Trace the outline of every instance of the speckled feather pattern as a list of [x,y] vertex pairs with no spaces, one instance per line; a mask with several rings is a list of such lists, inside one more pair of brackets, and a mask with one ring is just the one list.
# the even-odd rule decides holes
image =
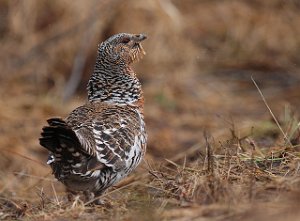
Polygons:
[[119,181],[130,173],[141,162],[146,150],[146,143],[147,137],[145,127],[143,112],[143,108],[144,100],[140,82],[131,67],[131,63],[139,59],[144,53],[143,49],[140,42],[146,38],[143,34],[136,35],[132,34],[121,33],[113,36],[100,45],[94,71],[88,84],[88,102],[72,111],[68,117],[64,120],[60,118],[52,118],[48,120],[48,125],[43,128],[40,140],[40,144],[49,150],[49,156],[48,163],[51,167],[56,178],[67,186],[69,190],[75,192],[81,191],[90,192],[97,196],[99,195],[109,187]]

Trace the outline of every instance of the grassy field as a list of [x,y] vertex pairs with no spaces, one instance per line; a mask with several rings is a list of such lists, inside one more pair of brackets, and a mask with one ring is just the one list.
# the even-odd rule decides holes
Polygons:
[[[294,0],[237,1],[197,0],[129,0],[85,1],[55,0],[51,1],[37,0],[16,1],[2,0],[0,4],[0,144],[0,220],[185,220],[222,221],[249,220],[297,221],[300,216],[300,86],[300,4]],[[86,101],[86,85],[93,68],[96,54],[97,44],[111,35],[119,32],[146,33],[149,37],[144,45],[147,55],[134,67],[143,85],[146,101],[145,114],[149,138],[147,153],[144,161],[133,174],[101,196],[105,204],[101,206],[90,206],[77,197],[69,201],[62,185],[56,181],[46,163],[47,153],[38,143],[39,134],[48,117],[59,116],[65,117],[73,109]],[[257,83],[257,88],[251,78]]]

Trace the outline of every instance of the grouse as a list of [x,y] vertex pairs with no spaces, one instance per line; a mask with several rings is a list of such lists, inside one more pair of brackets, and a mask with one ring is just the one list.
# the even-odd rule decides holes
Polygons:
[[143,48],[141,42],[147,38],[145,34],[135,34],[121,33],[112,36],[98,46],[98,52],[93,73],[88,83],[88,100],[86,104],[77,108],[71,112],[69,116],[64,119],[58,118],[47,119],[48,125],[42,128],[41,136],[39,140],[41,145],[49,151],[49,155],[47,163],[51,166],[54,176],[65,185],[68,191],[75,193],[82,192],[89,196],[89,199],[99,196],[109,187],[116,183],[133,171],[141,161],[145,153],[147,137],[145,126],[143,111],[144,105],[144,99],[141,84],[132,68],[132,63],[139,60],[145,53]]

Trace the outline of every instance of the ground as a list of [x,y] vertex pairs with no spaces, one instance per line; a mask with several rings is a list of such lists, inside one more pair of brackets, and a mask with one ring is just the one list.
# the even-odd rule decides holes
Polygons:
[[[0,220],[202,220],[278,220],[295,221],[299,219],[300,191],[300,132],[299,128],[300,92],[300,62],[299,58],[300,42],[300,4],[295,0],[235,1],[162,0],[158,1],[147,0],[77,1],[61,0],[49,1],[29,0],[25,2],[2,0],[0,4],[0,68],[0,216]],[[134,67],[143,85],[145,97],[145,115],[149,137],[147,154],[142,164],[127,178],[101,196],[104,204],[99,206],[89,205],[78,196],[69,201],[63,186],[55,180],[46,162],[47,153],[38,143],[39,134],[48,117],[59,116],[65,117],[72,110],[86,101],[86,85],[95,61],[97,44],[111,35],[119,32],[146,33],[149,37],[143,44],[147,55]]]

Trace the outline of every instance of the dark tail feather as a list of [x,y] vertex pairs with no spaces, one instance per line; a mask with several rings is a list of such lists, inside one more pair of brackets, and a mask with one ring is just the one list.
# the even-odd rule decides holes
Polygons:
[[68,127],[68,126],[65,121],[60,118],[51,118],[47,120],[48,124],[51,126],[57,126]]
[[85,154],[82,150],[81,145],[74,131],[67,125],[65,121],[59,118],[52,118],[47,121],[50,126],[43,127],[40,139],[40,145],[44,147],[54,154],[55,158],[55,161],[66,160],[72,161],[72,163],[80,162],[80,159],[83,153],[85,156]]

